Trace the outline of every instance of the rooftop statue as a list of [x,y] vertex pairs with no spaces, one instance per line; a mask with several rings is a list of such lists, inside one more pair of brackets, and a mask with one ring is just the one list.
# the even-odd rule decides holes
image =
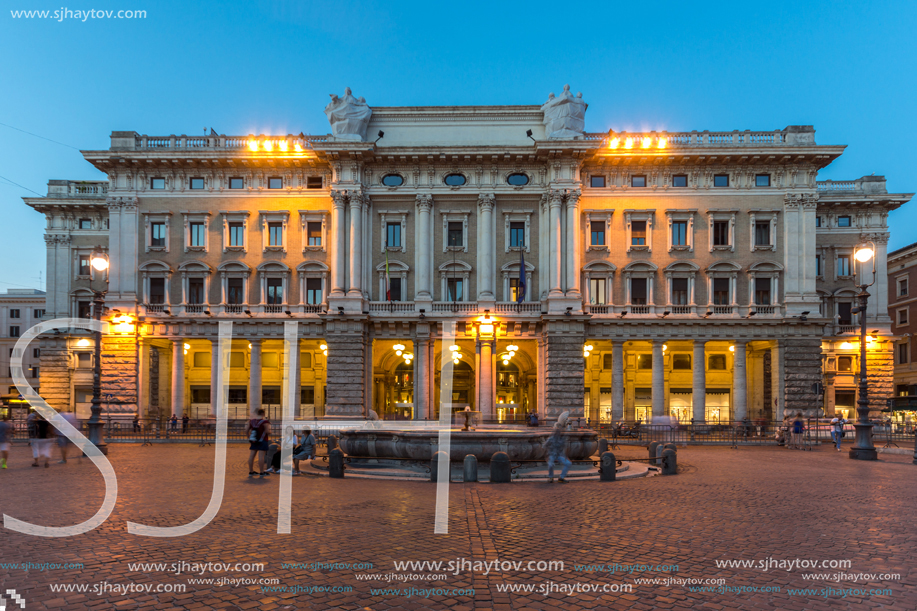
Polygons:
[[349,86],[345,91],[343,98],[331,93],[331,102],[325,107],[324,111],[328,118],[332,129],[332,133],[335,138],[346,140],[364,141],[372,111],[362,96],[358,99],[353,96]]
[[585,113],[588,106],[582,99],[582,94],[578,92],[575,98],[570,91],[570,85],[565,85],[562,94],[557,97],[551,93],[547,102],[542,105],[541,109],[544,114],[544,123],[546,127],[547,138],[568,139],[582,137],[584,133],[585,121]]

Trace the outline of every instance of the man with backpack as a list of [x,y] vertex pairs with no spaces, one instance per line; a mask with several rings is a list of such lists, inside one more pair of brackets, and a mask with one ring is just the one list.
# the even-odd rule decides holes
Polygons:
[[[264,418],[265,414],[264,409],[259,409],[255,418],[249,420],[246,430],[250,443],[250,456],[248,460],[249,472],[249,478],[259,475],[260,479],[266,477],[268,474],[265,469],[266,453],[270,445],[270,421]],[[253,465],[256,454],[259,454],[259,472],[254,471]]]
[[831,420],[832,432],[832,437],[835,443],[837,451],[841,452],[841,440],[844,436],[844,426],[848,421],[842,417],[838,416]]

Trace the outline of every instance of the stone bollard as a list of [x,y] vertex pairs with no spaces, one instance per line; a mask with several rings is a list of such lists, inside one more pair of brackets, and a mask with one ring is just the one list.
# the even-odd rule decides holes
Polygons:
[[672,443],[666,443],[663,447],[664,451],[666,449],[670,449],[677,452],[677,448],[676,444]]
[[663,444],[660,443],[656,448],[656,459],[654,464],[658,466],[662,466],[662,460],[664,449]]
[[598,455],[601,457],[604,453],[608,451],[608,440],[604,438],[598,439]]
[[334,449],[338,447],[338,438],[334,435],[329,435],[327,438],[327,449],[330,457],[330,452]]
[[508,455],[504,452],[497,452],[492,455],[490,466],[490,483],[511,483],[511,467]]
[[451,481],[451,463],[447,454],[442,451],[438,451],[432,457],[431,461],[430,482],[437,482],[439,475],[439,465],[441,457],[445,457],[446,467],[446,476],[445,481],[447,482]]
[[[648,458],[653,459],[657,457],[657,447],[662,445],[659,441],[653,441],[649,443],[648,450]],[[655,464],[655,462],[651,460],[650,464]]]
[[671,449],[667,449],[662,452],[663,467],[661,473],[664,475],[673,475],[677,473],[677,452]]
[[476,456],[473,454],[468,454],[464,460],[464,467],[463,482],[478,482],[478,462]]
[[343,478],[345,469],[344,460],[344,454],[338,447],[329,452],[329,477],[334,478]]
[[616,477],[616,467],[617,467],[615,455],[611,451],[606,451],[601,454],[600,467],[600,481],[615,481]]

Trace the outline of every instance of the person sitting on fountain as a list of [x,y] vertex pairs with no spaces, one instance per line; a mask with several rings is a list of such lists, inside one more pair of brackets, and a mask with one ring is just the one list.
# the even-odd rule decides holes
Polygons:
[[563,432],[570,414],[570,411],[565,411],[560,416],[554,426],[552,434],[544,443],[545,453],[547,461],[549,478],[548,483],[554,483],[554,463],[559,461],[562,466],[559,483],[567,483],[566,476],[572,463],[566,455],[566,442],[563,436]]

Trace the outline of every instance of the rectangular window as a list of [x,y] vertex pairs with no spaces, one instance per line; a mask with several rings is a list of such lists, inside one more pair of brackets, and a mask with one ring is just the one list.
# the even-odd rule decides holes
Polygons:
[[676,221],[672,223],[672,246],[683,246],[687,245],[687,221]]
[[402,227],[400,223],[387,223],[386,230],[386,247],[401,247],[401,229]]
[[33,348],[33,358],[40,358],[40,348]]
[[718,175],[714,175],[714,187],[729,187],[729,178],[728,174],[720,174]]
[[688,305],[688,278],[672,278],[672,305]]
[[200,190],[204,189],[204,178],[190,178],[190,189],[195,190]]
[[160,278],[149,278],[149,303],[152,305],[160,305],[165,303],[165,278],[158,277]]
[[769,174],[757,174],[755,178],[755,187],[770,187],[770,178],[771,178]]
[[279,305],[283,303],[283,278],[266,278],[266,290],[267,288],[266,303],[269,305]]
[[510,300],[514,302],[518,301],[520,290],[519,278],[518,277],[509,279],[510,289]]
[[392,277],[389,281],[389,293],[388,300],[397,302],[402,301],[402,285],[401,278],[397,277]]
[[646,176],[644,175],[631,176],[631,187],[646,187]]
[[9,312],[10,312],[9,316],[16,319],[20,318],[20,309],[10,309]]
[[672,366],[673,370],[691,370],[692,368],[691,360],[692,358],[690,354],[674,354],[672,358]]
[[83,229],[87,230],[92,229],[92,223],[91,219],[81,218],[79,221],[79,229]]
[[29,368],[29,369],[31,373],[31,378],[36,379],[34,378],[39,378],[39,366],[33,366]]
[[188,278],[188,295],[187,303],[194,305],[205,303],[204,296],[204,278]]
[[850,255],[839,255],[837,258],[837,276],[850,276],[851,274]]
[[91,353],[85,352],[77,353],[77,367],[82,369],[85,368],[92,368],[92,357]]
[[822,256],[820,255],[816,255],[816,275],[819,276],[823,276],[822,261]]
[[42,318],[45,314],[45,310],[43,309],[36,309],[34,310],[33,311],[33,317],[37,319],[38,319]]
[[205,244],[205,227],[204,223],[196,222],[194,223],[190,223],[189,228],[189,247],[203,247]]
[[647,305],[647,278],[631,278],[631,303],[634,305]]
[[268,223],[268,229],[269,235],[268,246],[275,247],[279,247],[283,246],[283,224],[278,222]]
[[815,224],[816,228],[818,228],[822,226],[821,218],[820,216],[816,216],[815,219]]
[[590,223],[591,237],[590,244],[594,246],[601,246],[605,245],[605,231],[606,223],[603,221],[591,221]]
[[730,305],[730,278],[713,278],[713,305]]
[[637,369],[644,370],[652,370],[653,359],[652,354],[638,354],[637,357]]
[[729,237],[729,221],[714,221],[713,226],[713,242],[714,246],[730,246]]
[[510,247],[524,247],[525,237],[525,222],[510,222]]
[[839,216],[838,219],[838,227],[851,227],[851,217],[849,216]]
[[240,177],[231,177],[229,180],[229,189],[244,189],[244,179]]
[[244,278],[227,278],[227,303],[231,305],[240,305],[244,303]]
[[9,335],[11,337],[19,337],[20,335],[20,327],[18,326],[10,326],[10,330]]
[[590,303],[596,305],[602,305],[606,304],[606,278],[590,278]]
[[157,190],[161,190],[165,189],[165,179],[160,177],[155,177],[150,179],[150,189]]
[[678,174],[680,175],[673,175],[672,180],[672,187],[688,187],[688,175]]
[[908,278],[902,278],[897,281],[898,293],[898,297],[908,296]]
[[447,292],[446,301],[463,301],[463,280],[456,278],[449,278],[447,281]]
[[641,246],[646,245],[647,221],[633,221],[631,224],[631,235],[632,245],[637,246]]
[[301,405],[314,405],[315,401],[315,392],[314,388],[301,388]]
[[[211,388],[191,388],[191,404],[210,404],[210,398]],[[206,353],[195,353],[195,366],[205,367],[209,367],[209,355]],[[203,355],[203,360],[208,361],[201,364],[202,365],[197,365],[198,355]]]
[[312,352],[301,352],[300,357],[300,367],[303,369],[312,369]]
[[268,189],[283,189],[283,182],[282,178],[278,177],[270,177],[268,180]]
[[166,237],[166,224],[161,222],[151,223],[151,240],[150,247],[165,247]]
[[771,278],[755,278],[755,305],[771,305]]
[[323,178],[320,176],[309,176],[306,180],[306,189],[321,189],[323,186]]
[[900,326],[905,326],[909,324],[908,309],[902,309],[897,311],[897,324]]
[[909,362],[908,345],[907,343],[902,343],[898,345],[898,364],[906,364]]
[[590,183],[591,187],[596,188],[600,188],[605,187],[605,176],[596,176],[594,175],[590,177]]
[[91,318],[91,302],[87,301],[77,301],[77,318]]
[[613,357],[612,353],[606,353],[602,355],[602,370],[611,370],[613,367]]
[[852,325],[852,304],[848,302],[839,302],[837,306],[838,324],[846,326]]
[[307,234],[308,246],[322,246],[322,222],[307,222]]
[[726,370],[726,356],[723,354],[718,354],[716,355],[710,355],[708,358],[708,369],[712,371],[722,371]]
[[229,246],[234,247],[240,247],[244,246],[244,227],[243,223],[229,223],[228,230],[229,228]]
[[306,278],[306,300],[308,304],[313,305],[321,304],[323,300],[322,287],[322,278]]
[[[198,351],[193,353],[193,367],[209,367],[211,363],[210,362],[210,357],[211,355],[207,352]],[[192,396],[195,390],[202,390],[200,389],[192,389]],[[192,403],[198,402],[192,398]]]
[[848,356],[842,356],[838,358],[838,372],[852,372],[853,366],[853,358]]
[[[228,391],[228,402],[231,404],[243,404],[247,403],[247,387],[230,387]],[[242,352],[232,352],[230,360],[231,364],[230,365],[232,368],[244,366],[244,356]],[[238,360],[238,366],[236,363]]]
[[755,246],[771,246],[770,222],[755,222]]
[[463,246],[463,222],[448,222],[448,246],[453,247],[459,247]]
[[80,276],[91,276],[90,255],[80,255],[79,258],[79,272],[78,272]]

